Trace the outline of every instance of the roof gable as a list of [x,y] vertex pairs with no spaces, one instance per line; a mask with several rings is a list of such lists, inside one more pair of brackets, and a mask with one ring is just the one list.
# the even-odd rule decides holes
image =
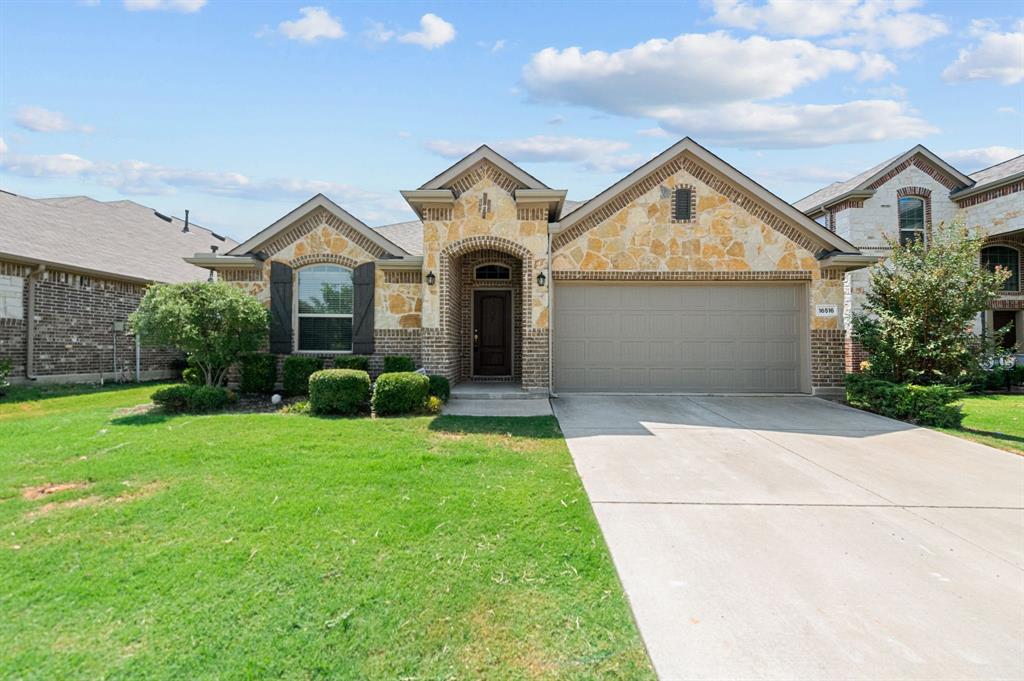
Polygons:
[[[333,227],[343,232],[348,232],[363,249],[375,257],[393,256],[398,257],[408,256],[408,253],[356,218],[322,194],[318,194],[227,253],[230,255],[243,255],[260,250],[282,236],[296,238],[300,235],[287,234],[291,228],[308,231],[308,218],[313,217],[320,211],[325,211]],[[273,248],[274,252],[280,248]]]
[[613,215],[637,198],[679,170],[684,170],[723,195],[735,204],[813,252],[822,250],[854,253],[858,250],[851,244],[820,225],[688,137],[681,140],[648,162],[565,216],[554,228],[553,247],[560,248]]
[[484,177],[488,177],[511,193],[516,189],[549,189],[549,187],[486,145],[482,145],[474,151],[422,185],[419,190],[453,189],[457,195],[461,193]]

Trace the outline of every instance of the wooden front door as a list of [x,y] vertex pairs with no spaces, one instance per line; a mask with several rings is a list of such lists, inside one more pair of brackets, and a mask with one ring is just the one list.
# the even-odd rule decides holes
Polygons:
[[512,372],[512,309],[511,292],[506,290],[475,290],[474,294],[473,315],[473,374],[479,376],[509,376]]

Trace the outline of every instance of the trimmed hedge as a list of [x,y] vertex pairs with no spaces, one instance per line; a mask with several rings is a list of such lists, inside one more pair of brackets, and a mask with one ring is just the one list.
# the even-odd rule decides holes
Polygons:
[[428,396],[429,381],[427,376],[413,372],[384,373],[378,377],[374,389],[372,399],[372,406],[375,413],[379,416],[405,414],[421,411]]
[[308,382],[310,375],[323,368],[323,360],[317,357],[301,355],[288,355],[284,361],[282,371],[282,380],[284,392],[289,395],[294,396],[308,394]]
[[416,367],[411,357],[405,356],[385,356],[383,364],[383,373],[414,372]]
[[370,380],[367,372],[353,369],[328,369],[315,372],[309,378],[309,402],[312,413],[320,415],[353,415],[365,410],[370,397]]
[[369,371],[369,357],[360,355],[339,355],[334,358],[333,364],[333,368],[340,369],[349,369],[363,371]]
[[239,389],[242,393],[251,394],[268,394],[273,392],[277,377],[277,359],[275,355],[262,353],[253,353],[243,356],[240,360]]
[[151,395],[152,401],[169,413],[203,413],[223,410],[231,400],[231,393],[226,388],[211,386],[183,384],[179,384],[159,389]]
[[447,378],[440,375],[428,375],[428,395],[438,397],[444,404],[450,399],[450,384]]
[[871,377],[864,374],[847,374],[846,379],[846,396],[849,404],[881,415],[922,425],[951,428],[960,427],[964,416],[961,405],[956,403],[964,397],[964,390],[956,386],[899,384]]

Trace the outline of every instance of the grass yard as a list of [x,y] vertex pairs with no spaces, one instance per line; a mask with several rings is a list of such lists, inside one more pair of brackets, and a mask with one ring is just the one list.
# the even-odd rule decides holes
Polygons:
[[277,677],[301,679],[645,679],[654,678],[612,564],[554,418],[504,419],[456,417],[334,420],[271,413],[176,417],[125,410],[148,401],[153,386],[99,390],[15,390],[0,403],[0,667],[5,678],[228,678]]
[[992,395],[970,396],[963,400],[965,418],[961,429],[940,429],[945,432],[995,447],[1018,453],[1024,455],[1024,394],[1006,394],[1004,395]]

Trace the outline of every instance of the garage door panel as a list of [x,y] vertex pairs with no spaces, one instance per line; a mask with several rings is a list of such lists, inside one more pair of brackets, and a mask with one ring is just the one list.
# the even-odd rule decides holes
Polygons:
[[640,284],[572,284],[558,285],[555,308],[555,388],[562,391],[629,392],[796,392],[804,385],[806,369],[802,363],[801,338],[806,335],[803,309],[804,294],[802,285]]

